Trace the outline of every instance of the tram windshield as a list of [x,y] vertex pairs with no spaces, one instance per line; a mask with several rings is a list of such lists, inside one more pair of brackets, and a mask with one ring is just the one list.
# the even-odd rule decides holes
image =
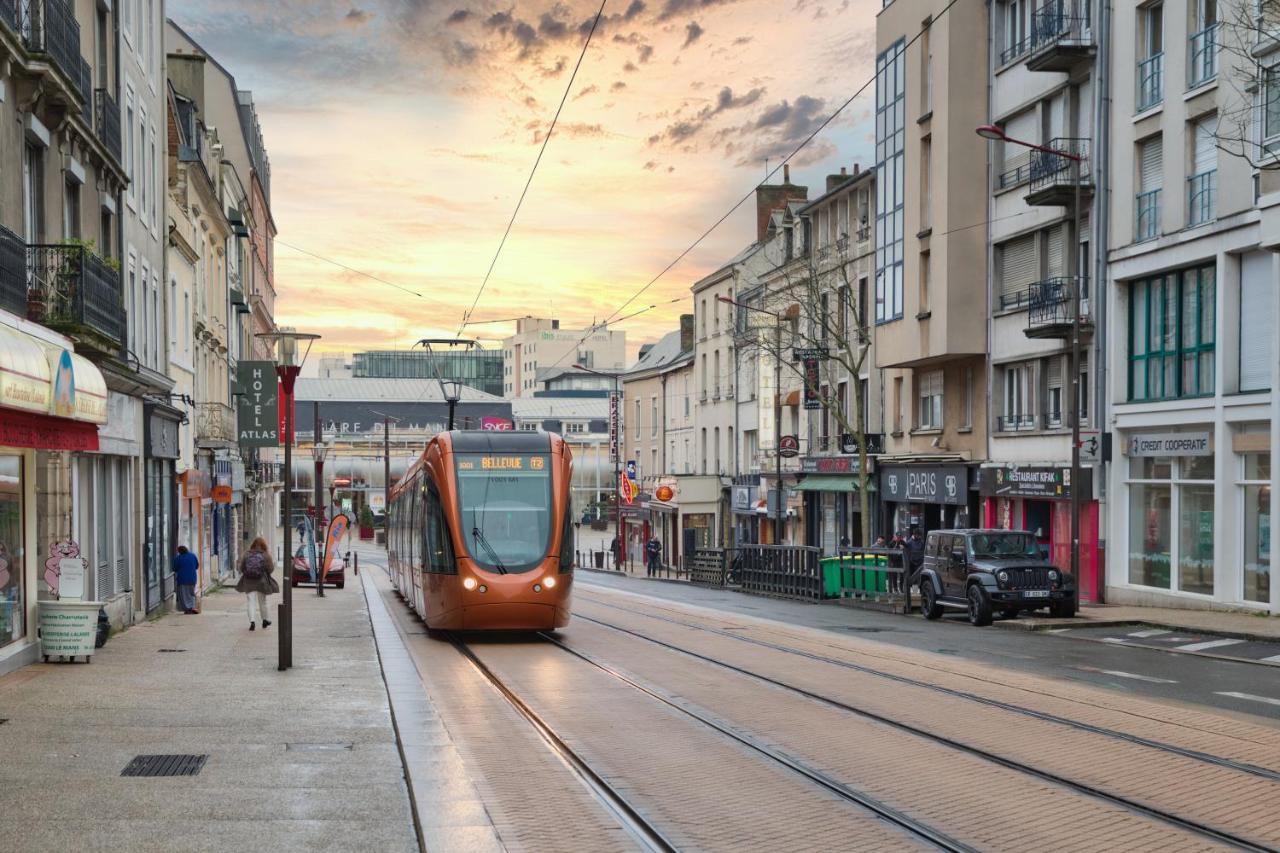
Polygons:
[[460,453],[456,455],[461,532],[470,556],[484,568],[501,573],[529,571],[548,555],[551,529],[551,494],[550,457],[545,454]]

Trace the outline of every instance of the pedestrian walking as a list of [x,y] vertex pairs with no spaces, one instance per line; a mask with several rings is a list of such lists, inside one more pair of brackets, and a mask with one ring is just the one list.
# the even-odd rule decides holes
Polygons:
[[610,548],[612,553],[613,563],[613,568],[618,571],[623,571],[622,560],[622,553],[621,540],[620,536],[615,535],[611,541]]
[[922,533],[918,527],[912,529],[910,538],[906,540],[903,547],[905,560],[905,566],[908,571],[907,584],[913,583],[915,577],[921,570],[923,565],[925,545]]
[[267,595],[278,593],[281,589],[273,576],[274,565],[263,537],[257,537],[240,561],[239,570],[241,576],[236,585],[236,590],[246,594],[250,632],[255,630],[256,622],[260,620],[264,629],[270,626],[266,599]]
[[173,559],[173,569],[176,576],[176,590],[177,604],[182,610],[184,614],[193,615],[199,612],[197,608],[196,587],[199,582],[199,561],[196,555],[192,553],[184,546],[179,545],[177,549],[177,553]]
[[662,545],[656,537],[651,537],[645,547],[647,558],[647,575],[651,577],[657,574],[661,566]]

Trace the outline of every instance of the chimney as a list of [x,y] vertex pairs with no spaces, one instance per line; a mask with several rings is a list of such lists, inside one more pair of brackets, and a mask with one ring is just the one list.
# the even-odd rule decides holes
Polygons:
[[790,181],[789,164],[783,164],[783,183],[779,185],[770,185],[762,184],[756,187],[757,213],[757,243],[763,242],[767,238],[771,215],[775,211],[784,209],[790,200],[807,200],[807,187],[793,185]]
[[[840,175],[842,176],[846,176],[847,174],[846,167],[842,166],[840,170]],[[855,166],[855,172],[856,170],[856,164]]]
[[[846,167],[841,167],[839,175],[828,175],[826,179],[826,192],[831,192],[849,179],[849,176]],[[857,168],[855,164],[855,175]]]
[[693,350],[694,346],[694,315],[690,314],[680,314],[680,348],[681,352],[689,352]]

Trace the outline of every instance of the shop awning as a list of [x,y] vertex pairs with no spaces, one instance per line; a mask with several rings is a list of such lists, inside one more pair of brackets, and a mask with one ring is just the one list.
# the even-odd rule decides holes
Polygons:
[[[791,488],[798,491],[854,492],[858,492],[858,484],[857,477],[853,475],[816,475],[810,474]],[[870,490],[874,490],[874,485],[869,482]]]
[[91,362],[68,349],[5,325],[0,325],[0,406],[38,415],[45,415],[92,424],[105,424],[107,419],[107,388],[102,374]]

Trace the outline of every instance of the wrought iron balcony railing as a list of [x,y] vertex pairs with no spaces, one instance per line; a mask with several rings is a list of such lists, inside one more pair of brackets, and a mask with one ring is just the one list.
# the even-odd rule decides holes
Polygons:
[[116,352],[125,339],[126,324],[119,271],[83,245],[31,245],[26,250],[29,272],[28,313],[30,319],[79,336],[90,333],[106,340],[106,350]]
[[1188,225],[1193,226],[1203,224],[1211,221],[1215,218],[1216,196],[1216,169],[1193,175],[1188,178]]
[[[1090,142],[1089,138],[1053,138],[1045,146],[1053,151],[1031,150],[1030,169],[1030,192],[1035,193],[1052,188],[1071,188],[1077,179],[1082,187],[1092,185],[1089,154]],[[1077,173],[1073,157],[1080,158]]]
[[196,443],[207,444],[231,444],[237,441],[235,414],[230,405],[217,402],[196,403],[195,409]]
[[1089,11],[1089,0],[1049,0],[1033,12],[1028,63],[1030,70],[1055,71],[1067,71],[1077,62],[1090,58],[1094,53],[1093,34]]
[[1161,103],[1163,99],[1163,53],[1158,53],[1138,62],[1136,111],[1142,112]]
[[1031,151],[1024,151],[1016,155],[1004,159],[1003,170],[997,178],[997,190],[1006,190],[1027,183],[1031,176]]
[[996,431],[1004,433],[1034,430],[1037,426],[1037,419],[1034,414],[1016,414],[996,416]]
[[1191,35],[1189,41],[1188,87],[1194,88],[1213,80],[1217,73],[1217,36],[1219,24],[1214,23]]
[[123,161],[121,126],[121,114],[118,104],[107,89],[99,88],[94,92],[95,116],[95,131],[102,142],[119,163]]
[[1081,286],[1080,303],[1080,323],[1087,326],[1091,321],[1088,300],[1088,277],[1056,277],[1034,283],[1031,287],[1028,310],[1028,322],[1026,333],[1029,337],[1061,337],[1067,335],[1074,322],[1076,299],[1076,288]]
[[[33,53],[47,55],[52,64],[78,89],[81,85],[80,70],[82,59],[80,55],[80,27],[70,4],[65,0],[20,0],[19,28],[25,47]],[[88,96],[88,91],[77,91],[82,99]]]
[[1153,239],[1160,235],[1160,204],[1161,190],[1158,188],[1137,194],[1135,201],[1136,221],[1135,242],[1139,242]]
[[18,235],[0,225],[0,307],[23,318],[27,317],[27,263],[25,242]]

